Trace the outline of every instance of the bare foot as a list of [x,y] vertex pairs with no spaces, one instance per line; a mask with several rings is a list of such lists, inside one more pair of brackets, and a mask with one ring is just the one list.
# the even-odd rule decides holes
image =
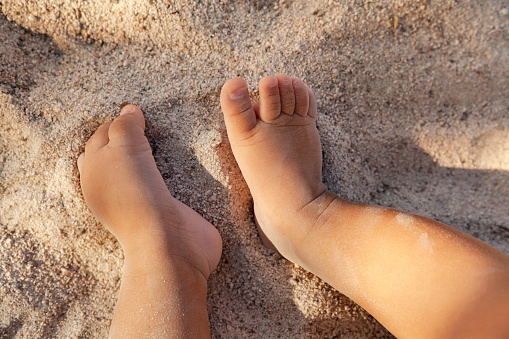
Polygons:
[[188,264],[197,269],[206,279],[218,264],[221,253],[221,241],[218,231],[208,222],[190,208],[171,196],[157,168],[148,142],[144,134],[145,122],[141,110],[132,104],[123,108],[120,116],[110,123],[103,124],[88,141],[84,153],[79,157],[78,164],[83,194],[89,207],[99,221],[111,231],[122,245],[126,256],[126,264],[129,256],[136,257],[150,249],[162,249],[172,258]]
[[306,84],[297,78],[279,74],[274,77],[265,77],[259,81],[260,100],[252,106],[245,80],[238,78],[231,79],[223,87],[221,95],[221,105],[224,115],[232,150],[253,196],[255,215],[264,243],[270,247],[274,246],[286,258],[295,262],[299,262],[294,256],[290,238],[304,237],[307,231],[302,219],[308,205],[323,195],[326,190],[321,178],[322,168],[321,147],[316,124],[317,107],[314,95]]
[[[507,317],[509,269],[507,256],[476,239],[439,222],[390,209],[354,203],[342,199],[326,190],[321,180],[321,153],[318,133],[315,126],[316,106],[314,96],[300,80],[282,75],[262,79],[259,84],[260,101],[252,106],[245,81],[238,78],[229,80],[224,86],[221,95],[221,102],[232,150],[253,196],[256,218],[261,231],[286,258],[304,267],[361,305],[398,337],[425,338],[508,337]],[[419,314],[415,318],[408,314]]]

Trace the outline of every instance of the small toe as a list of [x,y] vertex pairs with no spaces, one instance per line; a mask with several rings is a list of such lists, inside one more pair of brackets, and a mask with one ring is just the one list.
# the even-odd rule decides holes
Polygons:
[[110,144],[115,145],[134,145],[144,143],[146,142],[146,138],[144,134],[145,122],[143,114],[138,106],[132,105],[127,105],[121,110],[120,115],[111,124],[108,130],[108,135],[110,140]]
[[108,122],[101,125],[87,142],[85,148],[85,150],[89,152],[93,152],[105,146],[109,141],[108,131],[112,123]]
[[309,109],[309,92],[307,87],[302,80],[296,77],[292,77],[292,82],[295,95],[295,113],[296,113],[302,116],[307,116]]
[[308,86],[306,85],[309,95],[309,105],[308,116],[315,118],[317,117],[317,103],[316,98],[314,94]]
[[284,74],[277,74],[275,77],[278,79],[279,89],[281,100],[281,111],[288,115],[292,115],[295,110],[295,96],[293,88],[292,81],[290,77]]
[[251,102],[246,82],[240,78],[234,78],[226,82],[222,88],[220,100],[228,132],[229,137],[235,139],[245,139],[246,137],[245,133],[251,132],[257,124],[257,118]]
[[278,79],[272,76],[268,76],[261,79],[259,83],[260,100],[259,101],[259,116],[261,120],[265,122],[269,122],[275,119],[280,116],[281,112],[281,100],[278,83]]

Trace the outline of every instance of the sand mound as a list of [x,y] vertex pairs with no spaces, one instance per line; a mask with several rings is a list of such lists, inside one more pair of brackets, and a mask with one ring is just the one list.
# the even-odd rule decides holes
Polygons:
[[345,198],[407,210],[448,223],[509,254],[509,19],[504,1],[387,1],[382,4],[357,1],[234,1],[218,0],[165,2],[156,0],[66,1],[0,1],[0,130],[0,337],[30,338],[67,337],[93,338],[106,337],[117,295],[123,258],[119,245],[93,218],[81,196],[75,162],[89,136],[101,123],[113,119],[124,102],[139,104],[147,116],[149,137],[156,161],[172,193],[217,226],[225,242],[222,260],[209,282],[209,311],[213,335],[218,338],[277,338],[390,337],[389,333],[362,309],[324,283],[264,248],[256,233],[248,193],[229,150],[218,100],[220,87],[229,77],[243,76],[253,87],[262,76],[284,71],[302,77],[316,91],[320,107],[319,126],[324,148],[324,179],[329,188]]

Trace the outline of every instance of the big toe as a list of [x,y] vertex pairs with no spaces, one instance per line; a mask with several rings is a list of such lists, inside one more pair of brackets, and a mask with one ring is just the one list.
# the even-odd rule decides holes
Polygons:
[[224,114],[225,121],[228,132],[230,138],[237,139],[243,139],[253,130],[257,123],[257,118],[251,102],[246,82],[241,78],[233,78],[226,82],[223,87],[221,93],[221,107]]
[[120,115],[111,124],[109,128],[108,133],[110,144],[122,144],[120,145],[134,144],[147,141],[144,135],[145,124],[145,120],[140,108],[134,105],[127,105],[121,110]]

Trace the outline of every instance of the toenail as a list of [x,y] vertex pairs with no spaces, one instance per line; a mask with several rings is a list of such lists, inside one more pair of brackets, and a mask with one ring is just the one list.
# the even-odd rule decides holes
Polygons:
[[136,108],[136,106],[132,105],[129,105],[125,106],[125,107],[121,109],[120,114],[120,115],[127,114],[135,112]]
[[238,89],[238,90],[231,93],[229,93],[229,97],[231,100],[235,100],[240,99],[246,96],[247,92],[247,88],[240,88],[242,89]]
[[277,79],[272,79],[272,81],[267,84],[268,89],[269,88],[273,88],[277,87],[278,83]]
[[289,80],[285,80],[281,83],[283,83],[283,85],[290,85],[291,83],[291,81]]
[[291,83],[293,83],[293,86],[298,88],[302,86],[302,83],[300,81],[296,80],[295,80]]

